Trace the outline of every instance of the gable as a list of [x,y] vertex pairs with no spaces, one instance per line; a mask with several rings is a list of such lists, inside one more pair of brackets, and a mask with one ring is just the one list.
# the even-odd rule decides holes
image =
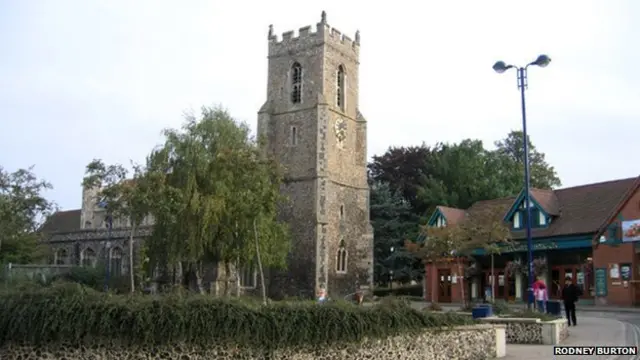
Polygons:
[[428,222],[428,226],[445,226],[448,224],[455,224],[463,220],[466,214],[466,211],[461,209],[443,206],[437,206],[436,209],[430,218]]
[[428,226],[442,226],[446,225],[447,220],[445,216],[439,208],[438,206],[432,215],[429,219],[428,224]]
[[[525,202],[525,194],[524,190],[522,190],[512,205],[507,213],[504,218],[505,221],[510,222],[518,211],[526,209]],[[548,217],[549,215],[533,195],[530,191],[530,206],[533,210],[537,210],[543,214]]]

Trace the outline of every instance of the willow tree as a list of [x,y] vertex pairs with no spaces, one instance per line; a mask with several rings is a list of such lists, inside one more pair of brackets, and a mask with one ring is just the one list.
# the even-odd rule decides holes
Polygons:
[[165,142],[149,156],[147,165],[149,180],[156,196],[151,209],[155,222],[152,236],[148,245],[150,257],[157,263],[162,261],[169,266],[180,262],[196,280],[198,290],[202,292],[201,275],[205,262],[224,262],[228,282],[230,264],[247,263],[254,261],[259,253],[256,249],[255,230],[260,232],[258,247],[265,249],[261,253],[268,266],[284,264],[289,247],[286,229],[276,220],[276,210],[279,200],[280,175],[276,164],[261,156],[255,140],[250,137],[249,127],[244,123],[238,123],[222,107],[203,108],[201,119],[188,115],[184,126],[180,130],[172,129],[164,131]]

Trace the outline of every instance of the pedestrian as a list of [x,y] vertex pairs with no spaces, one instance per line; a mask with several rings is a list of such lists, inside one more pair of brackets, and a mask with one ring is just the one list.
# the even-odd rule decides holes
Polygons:
[[355,292],[353,298],[354,301],[356,305],[362,305],[363,301],[364,295],[361,288],[358,281],[357,283],[356,281]]
[[323,304],[328,300],[327,298],[327,294],[326,289],[323,288],[325,287],[320,287],[317,291],[317,296],[318,302],[319,304]]
[[545,312],[546,307],[546,303],[548,300],[548,293],[546,285],[540,280],[537,281],[537,286],[534,286],[534,294],[538,310],[543,313]]
[[562,290],[562,297],[564,305],[566,315],[569,326],[577,326],[576,316],[576,312],[575,304],[578,300],[581,295],[581,291],[579,287],[572,283],[572,277],[566,277],[565,281],[565,285]]

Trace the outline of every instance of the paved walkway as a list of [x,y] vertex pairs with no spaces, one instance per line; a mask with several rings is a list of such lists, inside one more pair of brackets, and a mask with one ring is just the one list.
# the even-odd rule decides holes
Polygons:
[[[605,312],[628,313],[635,313],[640,314],[640,307],[632,307],[610,306],[595,305],[577,304],[577,311],[582,312]],[[457,303],[450,303],[446,304],[439,304],[445,310],[458,310],[461,308],[461,304]],[[429,302],[414,302],[414,307],[422,309],[429,306]],[[524,309],[528,305],[521,303],[507,305],[513,309]]]
[[[575,327],[570,327],[570,337],[564,341],[560,346],[579,346],[583,345],[614,346],[634,345],[638,347],[638,330],[637,326],[612,319],[582,316],[578,318],[579,325]],[[555,358],[553,351],[554,346],[550,345],[529,345],[507,344],[507,355],[503,360],[546,360]],[[616,356],[595,356],[588,359],[599,360],[618,360]],[[573,360],[584,359],[584,356],[562,356],[562,359]],[[619,360],[629,360],[629,356],[620,356]]]

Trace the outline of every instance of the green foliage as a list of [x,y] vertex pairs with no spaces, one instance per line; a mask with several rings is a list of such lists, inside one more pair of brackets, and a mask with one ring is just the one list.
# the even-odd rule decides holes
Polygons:
[[[104,266],[99,266],[95,267],[72,267],[69,272],[52,277],[52,282],[64,282],[82,285],[90,288],[96,291],[103,291],[106,278],[106,270]],[[130,291],[129,283],[127,276],[110,276],[108,281],[109,289],[112,293],[118,293],[122,294]]]
[[508,304],[503,301],[497,301],[492,303],[492,307],[493,311],[494,314],[499,315],[506,314],[510,312],[510,308],[509,308]]
[[[384,154],[373,156],[372,162],[368,165],[370,180],[390,183],[392,191],[399,191],[410,203],[415,214],[419,216],[429,216],[436,206],[441,205],[465,209],[477,201],[513,196],[522,190],[523,159],[522,132],[512,131],[502,140],[495,142],[496,149],[488,150],[480,140],[467,139],[455,144],[437,144],[431,147],[424,144],[420,146],[389,148]],[[546,162],[544,154],[537,151],[529,140],[530,152],[530,167],[532,186],[544,189],[560,186],[561,183],[553,167]]]
[[[546,162],[545,154],[537,151],[535,146],[531,142],[530,138],[528,138],[530,170],[531,178],[531,186],[537,188],[546,189],[561,186],[561,182],[556,173],[555,169]],[[515,170],[513,173],[524,173],[524,144],[522,131],[511,131],[506,138],[495,142],[496,149],[495,152],[505,158],[505,163],[515,164]]]
[[290,247],[288,230],[284,223],[277,221],[277,209],[282,200],[280,195],[281,169],[273,160],[265,156],[254,139],[250,137],[249,125],[235,121],[225,109],[218,108],[203,108],[201,118],[188,116],[182,130],[171,129],[165,130],[165,143],[151,153],[147,160],[147,178],[153,189],[151,212],[155,221],[152,237],[147,241],[148,255],[153,265],[169,266],[179,261],[186,262],[192,271],[200,272],[202,263],[214,259],[229,263],[251,264],[256,260],[259,249],[264,266],[284,268]]
[[376,288],[373,292],[374,296],[382,297],[389,296],[403,296],[422,297],[423,293],[423,285],[412,285],[410,286],[405,286],[389,288]]
[[359,341],[365,338],[373,338],[474,323],[470,318],[453,314],[423,313],[401,303],[391,303],[368,307],[356,306],[340,303],[319,305],[312,303],[277,303],[263,307],[241,301],[228,301],[202,296],[117,296],[96,292],[77,284],[63,284],[44,289],[0,294],[0,345],[9,342],[25,342],[31,344],[62,342],[78,345],[113,340],[123,344],[149,345],[186,343],[207,346],[213,343],[225,343],[260,349],[273,349],[282,347]]
[[52,188],[51,184],[36,177],[32,167],[27,169],[20,169],[12,173],[5,171],[0,165],[0,263],[31,263],[47,257],[47,250],[39,244],[39,236],[38,231],[43,220],[56,209],[55,204],[47,200],[42,193]]
[[370,217],[374,232],[374,280],[376,284],[386,284],[390,280],[392,272],[394,280],[406,282],[418,279],[424,270],[420,260],[404,248],[404,240],[413,239],[417,236],[417,228],[418,217],[414,215],[410,205],[399,192],[392,192],[388,184],[377,182],[371,185],[370,200]]
[[419,193],[427,180],[432,168],[431,162],[433,153],[431,148],[424,144],[420,146],[400,147],[390,147],[383,155],[374,155],[373,160],[368,166],[370,180],[383,183],[391,184],[392,188],[392,192],[399,192],[405,200],[406,199],[417,214],[424,214],[428,209],[425,203],[419,199]]

